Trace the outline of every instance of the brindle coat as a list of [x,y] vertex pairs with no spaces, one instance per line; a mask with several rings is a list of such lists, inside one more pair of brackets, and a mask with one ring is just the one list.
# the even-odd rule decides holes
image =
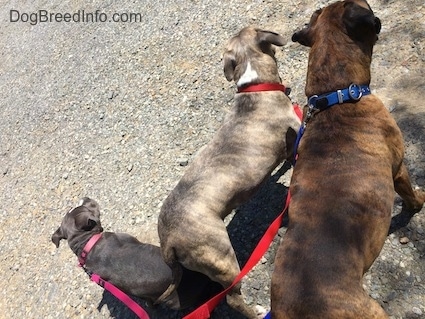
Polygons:
[[[425,192],[413,190],[403,161],[404,151],[402,134],[396,123],[382,103],[374,94],[362,97],[358,102],[338,104],[316,114],[307,124],[306,130],[299,146],[299,156],[293,174],[290,189],[292,197],[289,209],[289,226],[277,252],[272,280],[271,293],[272,319],[292,318],[355,319],[389,318],[376,301],[369,297],[362,287],[362,278],[380,252],[386,238],[390,224],[395,191],[403,198],[405,204],[413,213],[421,210],[425,197]],[[373,47],[381,27],[380,20],[375,16],[365,0],[348,0],[334,3],[314,13],[307,27],[293,35],[293,40],[310,47],[305,93],[308,97],[348,87],[352,83],[367,86],[370,82],[370,67]]]
[[[189,269],[200,272],[227,288],[238,274],[240,269],[223,220],[236,207],[248,199],[279,163],[292,155],[292,147],[300,122],[296,116],[289,98],[282,91],[245,93],[236,95],[234,106],[213,138],[196,156],[177,185],[164,202],[159,216],[158,229],[164,260],[173,268],[176,286],[179,280],[178,270],[180,263]],[[230,40],[224,56],[224,71],[227,79],[240,83],[249,78],[253,83],[280,82],[272,44],[282,46],[285,42],[281,36],[271,32],[246,27],[236,36]],[[227,303],[249,318],[256,318],[256,313],[243,302],[239,284],[227,295]]]

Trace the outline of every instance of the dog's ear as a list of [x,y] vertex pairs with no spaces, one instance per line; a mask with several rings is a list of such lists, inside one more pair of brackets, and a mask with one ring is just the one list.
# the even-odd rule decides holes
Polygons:
[[375,40],[377,39],[376,35],[380,33],[381,27],[381,23],[380,19],[376,17],[370,9],[361,6],[353,2],[345,2],[344,7],[343,22],[347,30],[348,34],[352,39],[360,41],[366,37],[373,36]]
[[80,206],[83,206],[87,208],[92,212],[93,212],[94,216],[98,218],[100,217],[100,207],[96,201],[87,197],[83,197],[80,203]]
[[374,20],[375,32],[377,34],[379,34],[381,30],[382,25],[381,24],[381,20],[377,17],[376,16]]
[[305,27],[299,31],[295,32],[292,36],[291,40],[294,42],[297,42],[304,46],[311,47],[313,43],[310,31],[310,28],[307,26]]
[[95,228],[98,224],[99,223],[100,224],[99,220],[93,214],[91,211],[84,211],[84,212],[77,215],[75,219],[75,227],[79,230],[85,231],[89,231]]
[[87,221],[85,225],[83,225],[82,229],[86,231],[90,231],[90,230],[94,229],[94,226],[95,228],[97,224],[96,220],[90,218],[88,219],[87,220]]
[[322,12],[322,9],[317,9],[313,14],[310,19],[310,22],[306,25],[301,30],[296,32],[293,34],[291,39],[293,42],[297,42],[305,46],[310,47],[312,46],[314,42],[313,35],[313,27],[315,24],[318,18]]
[[272,44],[278,46],[282,46],[285,44],[285,40],[282,36],[277,33],[271,31],[261,30],[257,29],[257,40],[259,44],[265,43]]
[[62,229],[60,226],[53,234],[51,238],[52,242],[56,245],[56,248],[58,248],[60,243],[60,240],[65,239],[67,239],[65,235],[63,234]]
[[234,74],[236,66],[236,60],[234,54],[230,51],[226,51],[223,56],[224,69],[224,73],[226,78],[228,81],[232,81],[234,78]]

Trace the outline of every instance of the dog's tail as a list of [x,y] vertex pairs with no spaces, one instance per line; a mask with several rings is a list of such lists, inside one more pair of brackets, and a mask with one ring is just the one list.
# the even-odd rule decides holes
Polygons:
[[172,271],[172,280],[169,286],[168,287],[154,303],[154,304],[158,304],[166,302],[168,297],[176,290],[180,283],[182,277],[183,269],[182,271],[182,266],[173,258],[174,259],[171,265],[167,262],[167,263],[170,267]]

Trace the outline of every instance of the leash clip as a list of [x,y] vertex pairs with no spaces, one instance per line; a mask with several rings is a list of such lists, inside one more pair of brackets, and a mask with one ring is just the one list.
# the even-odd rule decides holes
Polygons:
[[318,100],[318,95],[314,95],[312,96],[308,99],[308,103],[309,111],[312,111],[314,108],[316,104],[317,98]]
[[304,127],[305,127],[308,121],[313,117],[315,108],[315,104],[318,98],[318,95],[312,95],[308,100],[308,109],[306,113],[306,116],[304,120]]

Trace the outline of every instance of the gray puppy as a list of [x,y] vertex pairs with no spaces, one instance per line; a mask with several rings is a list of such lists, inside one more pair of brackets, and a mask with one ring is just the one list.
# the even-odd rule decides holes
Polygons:
[[[85,245],[94,234],[102,233],[102,237],[95,245],[88,254],[85,265],[87,269],[114,285],[126,293],[143,298],[151,303],[156,303],[158,299],[172,282],[172,273],[167,264],[163,261],[159,247],[154,245],[141,243],[136,238],[124,233],[103,232],[100,220],[100,211],[97,202],[89,198],[83,198],[79,206],[73,209],[65,215],[60,226],[52,236],[52,241],[58,248],[61,239],[67,239],[70,249],[79,257]],[[183,309],[191,306],[195,306],[206,300],[218,292],[221,286],[209,280],[205,275],[183,269],[182,283],[179,288],[161,302],[172,309]]]
[[[164,261],[173,269],[174,282],[169,291],[173,290],[179,283],[179,265],[206,275],[226,288],[232,284],[240,269],[223,220],[234,208],[249,199],[280,162],[292,155],[292,148],[300,123],[289,98],[282,91],[266,91],[268,92],[237,93],[234,106],[213,138],[198,154],[188,168],[180,181],[164,202],[159,216],[158,229]],[[284,38],[276,33],[247,27],[241,30],[239,34],[231,39],[224,54],[224,72],[228,81],[234,80],[239,88],[261,83],[281,83],[272,45],[282,46],[285,42]],[[249,318],[257,318],[256,312],[245,304],[238,284],[227,295],[228,304]]]

